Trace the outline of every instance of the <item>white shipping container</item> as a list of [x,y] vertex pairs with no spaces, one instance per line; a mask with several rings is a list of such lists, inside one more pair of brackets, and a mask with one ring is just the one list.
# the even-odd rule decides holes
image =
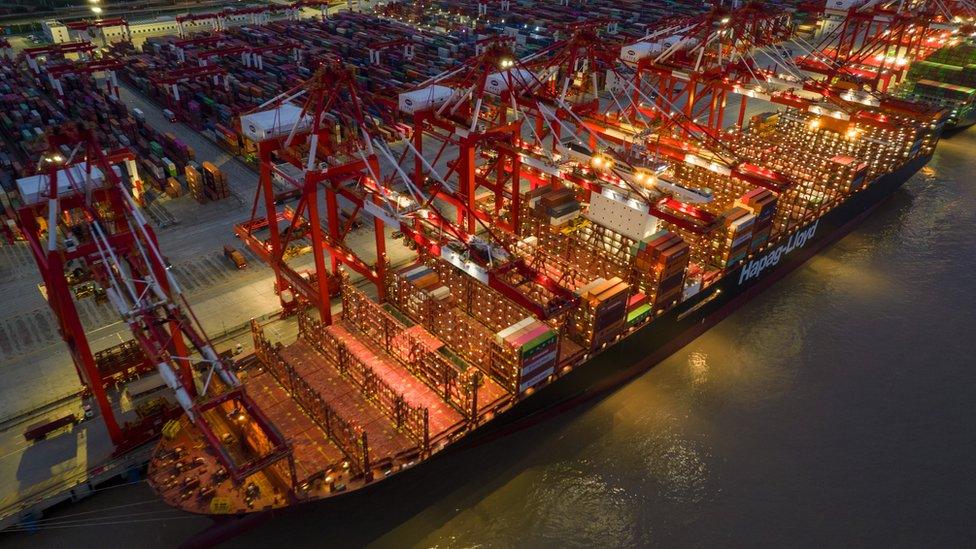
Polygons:
[[695,46],[698,42],[697,38],[690,37],[680,34],[669,36],[649,41],[639,42],[625,46],[621,50],[620,56],[623,61],[631,63],[635,63],[644,58],[653,55],[660,55],[674,46],[684,41],[677,49],[686,49]]
[[829,10],[847,11],[850,8],[856,5],[863,3],[862,0],[828,0],[825,4],[825,8]]
[[751,214],[747,214],[737,219],[730,224],[734,229],[737,233],[747,228],[753,224],[755,220],[755,216]]
[[634,63],[645,57],[649,56],[652,53],[660,53],[659,46],[655,43],[645,42],[638,42],[633,44],[627,45],[621,48],[620,58],[624,61]]

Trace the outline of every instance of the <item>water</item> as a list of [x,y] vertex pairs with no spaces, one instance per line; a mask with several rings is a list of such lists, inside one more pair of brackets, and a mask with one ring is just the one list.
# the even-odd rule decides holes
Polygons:
[[[976,307],[976,245],[974,245],[976,129],[943,142],[930,166],[935,173],[917,176],[854,232],[665,362],[608,397],[448,460],[443,477],[337,511],[311,511],[274,520],[237,540],[241,546],[264,546],[285,540],[300,546],[458,547],[819,546],[973,546],[976,536],[971,516],[976,500],[972,458],[976,449],[972,404],[976,395]],[[161,511],[159,522],[111,525],[114,540],[124,545],[170,546],[206,525],[201,519],[165,520],[173,512]],[[105,528],[45,529],[32,536],[0,536],[1,543],[24,547],[70,540],[80,546],[104,546]],[[159,510],[145,486],[116,488],[62,514],[135,503],[139,512]]]

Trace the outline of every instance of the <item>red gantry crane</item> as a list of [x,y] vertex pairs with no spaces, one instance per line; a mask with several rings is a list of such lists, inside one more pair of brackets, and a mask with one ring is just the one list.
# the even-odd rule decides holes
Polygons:
[[[384,227],[379,217],[374,217],[376,261],[372,264],[361,259],[344,241],[369,201],[374,200],[364,189],[376,188],[375,178],[379,175],[379,163],[367,130],[373,123],[364,113],[362,99],[351,70],[336,59],[325,59],[308,81],[274,99],[242,118],[242,130],[246,136],[257,142],[260,166],[259,183],[250,220],[234,228],[239,237],[276,271],[276,286],[285,308],[292,308],[298,300],[313,306],[326,326],[331,323],[330,279],[334,280],[339,265],[345,265],[374,283],[382,296],[386,263]],[[304,277],[285,261],[290,242],[303,236],[309,239],[315,266],[309,277]],[[280,208],[276,203],[275,180],[298,192],[298,201],[294,208]],[[342,210],[340,200],[352,205],[353,211],[347,215]],[[270,233],[267,240],[260,239],[256,232],[265,229]],[[278,226],[282,221],[289,222],[285,230]],[[319,198],[324,194],[324,211]],[[292,102],[301,98],[301,107]]]
[[[476,219],[514,234],[519,230],[520,190],[520,160],[515,147],[521,140],[521,119],[510,120],[509,102],[522,88],[533,84],[535,79],[529,71],[515,67],[515,58],[509,38],[491,38],[478,43],[479,54],[454,71],[431,79],[399,97],[399,110],[410,118],[412,128],[409,142],[401,157],[401,162],[412,152],[414,157],[413,182],[418,187],[453,205],[457,214],[457,225],[470,234],[476,233]],[[437,165],[448,151],[456,148],[457,156],[448,162],[448,169],[439,182],[429,178],[432,167]],[[441,142],[435,155],[424,155],[424,136]],[[483,190],[491,195],[490,213],[478,205]],[[451,192],[440,183],[457,176],[456,191]],[[503,165],[511,166],[508,170],[502,169]]]
[[49,56],[65,56],[69,54],[77,54],[83,59],[90,57],[96,48],[92,43],[85,41],[79,41],[75,42],[68,42],[46,46],[27,48],[21,52],[27,60],[29,67],[36,73],[40,73],[40,68],[38,64],[38,60],[43,60]]
[[807,55],[798,57],[796,62],[804,70],[821,75],[828,80],[841,82],[850,87],[865,88],[871,91],[885,91],[893,84],[903,79],[912,61],[921,59],[944,45],[957,33],[970,34],[973,29],[972,22],[976,9],[969,0],[957,1],[925,0],[902,2],[870,0],[865,1],[850,0],[829,3],[822,11],[828,29]]
[[[136,177],[132,155],[126,149],[104,153],[89,130],[66,128],[49,136],[49,152],[41,159],[38,175],[17,181],[25,204],[18,209],[18,221],[47,288],[48,300],[83,383],[91,392],[119,454],[159,436],[166,420],[182,412],[200,431],[214,453],[237,483],[271,464],[287,460],[293,472],[292,456],[286,441],[244,391],[230,366],[216,353],[161,255],[157,238],[116,171],[116,164],[123,162],[131,180]],[[133,335],[149,367],[156,369],[173,392],[178,405],[134,422],[123,422],[122,413],[106,391],[111,380],[100,371],[79,316],[66,273],[80,265],[91,273]],[[262,453],[244,453],[223,443],[217,432],[227,432],[229,422],[247,427],[247,435],[261,440]],[[202,366],[199,379],[194,374],[194,366]]]

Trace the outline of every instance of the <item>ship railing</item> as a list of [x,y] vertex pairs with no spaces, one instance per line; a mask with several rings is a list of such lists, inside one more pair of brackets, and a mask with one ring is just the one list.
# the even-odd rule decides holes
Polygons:
[[[423,326],[442,341],[446,346],[468,363],[475,366],[484,373],[493,378],[498,378],[498,373],[493,371],[490,355],[490,341],[493,336],[491,330],[460,309],[432,298],[425,292],[420,291],[409,282],[394,275],[387,295],[394,305],[414,321]],[[491,315],[486,310],[483,315]]]
[[328,330],[322,329],[317,321],[307,318],[304,322],[309,331],[299,334],[308,342],[334,367],[357,387],[364,398],[377,405],[394,423],[397,429],[403,432],[426,450],[429,439],[428,409],[409,404],[401,393],[380,378],[370,366],[349,351],[346,344]]
[[471,375],[460,370],[456,364],[424,344],[418,335],[408,332],[406,327],[378,304],[344,281],[342,294],[343,306],[343,321],[350,324],[393,357],[413,375],[430,387],[468,421],[477,414],[472,412],[475,389]]

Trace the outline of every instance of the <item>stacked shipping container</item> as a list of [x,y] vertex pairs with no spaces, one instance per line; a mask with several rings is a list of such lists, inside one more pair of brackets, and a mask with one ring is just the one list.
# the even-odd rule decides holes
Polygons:
[[757,188],[745,194],[736,202],[736,206],[748,211],[754,216],[751,241],[750,251],[756,251],[765,245],[771,236],[773,228],[773,219],[777,209],[777,197],[769,190]]
[[679,235],[663,229],[639,244],[636,256],[635,267],[652,275],[652,283],[645,289],[649,294],[654,312],[668,309],[680,299],[690,258],[690,246]]
[[[316,59],[324,55],[339,57],[356,69],[356,79],[361,89],[392,106],[398,92],[446,70],[474,54],[474,38],[463,33],[439,34],[421,31],[402,24],[358,13],[342,12],[327,20],[282,21],[229,29],[220,33],[221,40],[215,44],[195,44],[168,37],[150,39],[143,46],[142,53],[122,45],[114,46],[114,54],[127,62],[122,77],[151,97],[174,108],[185,121],[201,129],[217,142],[235,154],[253,152],[256,144],[247,142],[240,133],[239,115],[307,80]],[[171,93],[152,79],[181,68],[196,66],[202,61],[225,69],[227,77],[190,79],[179,84],[180,102],[175,102]],[[236,48],[249,49],[262,57],[262,67],[245,62],[240,54],[222,54]],[[301,54],[283,50],[265,51],[261,48],[282,46],[291,43]],[[411,48],[402,45],[379,48],[379,44],[405,41]],[[372,56],[375,47],[378,63]],[[379,112],[367,113],[379,117]]]
[[570,333],[578,343],[592,351],[597,349],[610,342],[627,328],[628,301],[630,296],[630,285],[616,277],[609,280],[598,278],[575,291],[580,298],[580,305],[573,313],[570,324]]
[[496,333],[492,340],[491,351],[492,368],[505,371],[512,370],[518,372],[516,391],[521,392],[534,387],[547,379],[554,371],[558,358],[559,343],[556,332],[546,324],[532,317],[528,317]]

